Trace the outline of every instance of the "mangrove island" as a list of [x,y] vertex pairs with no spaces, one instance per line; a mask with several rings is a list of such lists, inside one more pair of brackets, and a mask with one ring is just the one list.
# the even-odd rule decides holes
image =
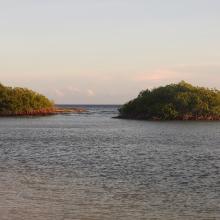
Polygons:
[[151,90],[148,89],[141,92],[140,93],[137,98],[134,99],[123,105],[119,110],[119,114],[118,118],[129,119],[154,120],[220,120],[220,91],[216,89],[209,89],[207,88],[194,86],[182,80],[179,84],[171,84],[166,86],[155,88]]
[[55,106],[53,101],[49,100],[47,97],[31,90],[24,88],[15,87],[15,88],[3,86],[4,85],[0,84],[0,116],[40,116],[60,114],[79,113],[87,111],[85,109],[73,108],[65,108],[57,107]]

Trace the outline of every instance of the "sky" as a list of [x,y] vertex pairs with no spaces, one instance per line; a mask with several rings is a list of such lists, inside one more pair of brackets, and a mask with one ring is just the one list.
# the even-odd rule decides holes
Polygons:
[[121,104],[137,96],[141,90],[178,82],[183,80],[196,85],[220,89],[220,0],[104,0],[0,0],[0,83],[10,86],[28,87],[47,96],[60,104]]

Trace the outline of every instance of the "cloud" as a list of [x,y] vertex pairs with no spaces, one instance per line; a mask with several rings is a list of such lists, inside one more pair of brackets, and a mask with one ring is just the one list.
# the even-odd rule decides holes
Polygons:
[[80,89],[75,87],[69,86],[67,88],[68,92],[70,92],[74,94],[76,93],[80,93]]
[[62,90],[56,89],[55,92],[56,96],[60,97],[64,97],[65,93],[64,95],[64,92],[60,91]]
[[176,78],[174,77],[178,76],[178,72],[174,71],[175,70],[165,69],[158,69],[156,70],[151,72],[139,74],[134,77],[134,80],[139,82],[142,81],[159,81],[166,80],[172,78]]
[[87,90],[87,94],[90,98],[91,97],[95,96],[95,92],[91,89],[89,89]]

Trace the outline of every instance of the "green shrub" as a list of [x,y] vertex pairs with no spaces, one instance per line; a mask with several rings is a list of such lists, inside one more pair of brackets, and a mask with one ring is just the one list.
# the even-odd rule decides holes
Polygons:
[[31,90],[23,88],[18,88],[6,87],[1,84],[0,85],[0,113],[3,114],[13,114],[22,113],[40,110],[43,109],[48,109],[53,107],[54,103],[46,98],[46,97]]
[[179,82],[181,83],[176,84],[172,84],[162,87],[155,88],[151,90],[146,90],[141,92],[138,97],[132,100],[125,104],[119,109],[120,117],[125,118],[151,119],[157,118],[163,120],[167,120],[180,119],[185,117],[198,118],[203,118],[207,117],[220,118],[220,91],[214,89],[210,89],[202,87],[196,87],[183,81]]

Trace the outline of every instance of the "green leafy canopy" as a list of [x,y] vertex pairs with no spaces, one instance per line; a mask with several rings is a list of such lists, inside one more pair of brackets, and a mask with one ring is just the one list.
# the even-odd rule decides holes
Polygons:
[[145,90],[140,93],[138,97],[130,101],[124,105],[119,109],[120,117],[124,118],[147,119],[176,120],[174,119],[220,119],[220,91],[214,89],[210,89],[202,87],[196,87],[182,80],[179,84],[172,84],[162,87],[155,88],[151,90]]
[[0,82],[0,114],[14,114],[23,113],[40,110],[43,109],[48,109],[53,107],[53,102],[49,100],[44,96],[33,91],[25,88],[17,88],[7,87],[3,86]]

